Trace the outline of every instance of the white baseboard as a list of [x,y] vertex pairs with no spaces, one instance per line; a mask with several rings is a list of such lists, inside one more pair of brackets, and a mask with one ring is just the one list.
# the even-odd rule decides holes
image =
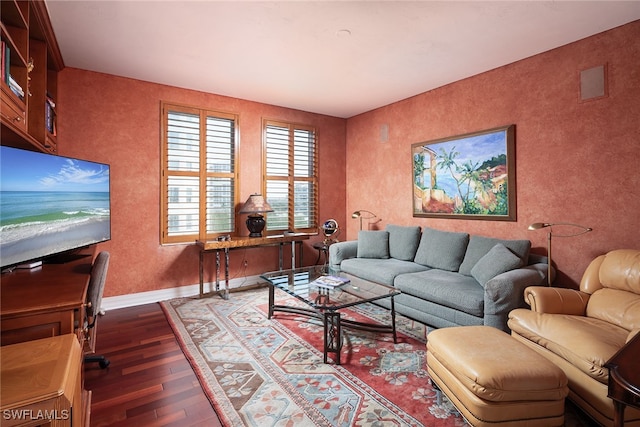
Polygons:
[[[101,311],[105,311],[122,308],[151,303],[182,297],[195,296],[199,294],[199,284],[157,290],[103,298],[101,306]],[[265,281],[258,276],[248,276],[240,278],[232,279],[229,282],[229,289],[235,289],[252,286]],[[204,283],[204,291],[208,292],[215,289],[215,283]],[[224,287],[224,282],[221,280],[220,286]]]

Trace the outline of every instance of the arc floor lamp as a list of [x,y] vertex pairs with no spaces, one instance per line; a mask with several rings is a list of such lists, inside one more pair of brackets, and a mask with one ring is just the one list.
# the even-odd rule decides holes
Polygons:
[[[562,222],[558,223],[548,223],[538,222],[531,224],[528,228],[528,230],[537,230],[545,228],[549,228],[547,235],[547,246],[548,266],[547,279],[549,287],[552,283],[551,273],[552,267],[552,237],[575,237],[586,233],[592,231],[592,228],[573,223],[566,223]],[[560,234],[553,232],[553,226],[558,226],[574,228],[579,230],[572,233]]]
[[365,219],[369,219],[367,220],[373,219],[378,217],[373,213],[369,211],[365,210],[359,210],[354,212],[353,212],[351,217],[355,219],[355,218],[359,218],[360,224],[360,230],[362,230],[362,220]]

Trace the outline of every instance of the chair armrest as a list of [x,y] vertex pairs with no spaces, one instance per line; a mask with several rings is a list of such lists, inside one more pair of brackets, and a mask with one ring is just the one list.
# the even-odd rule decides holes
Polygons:
[[629,334],[625,341],[625,343],[627,343],[631,341],[634,337],[640,333],[640,328],[639,328],[632,330]]
[[332,273],[336,274],[340,272],[340,265],[343,260],[357,257],[357,252],[358,242],[356,239],[351,241],[337,242],[330,245],[329,248],[329,267]]
[[536,286],[525,288],[524,295],[525,300],[530,306],[532,311],[543,313],[579,315],[585,316],[587,304],[590,294],[573,289]]
[[542,274],[536,266],[526,266],[503,273],[496,276],[487,282],[484,287],[484,325],[493,326],[503,330],[508,331],[507,325],[508,313],[512,310],[518,308],[526,307],[524,299],[524,291],[527,287],[536,286],[546,282],[546,276]]

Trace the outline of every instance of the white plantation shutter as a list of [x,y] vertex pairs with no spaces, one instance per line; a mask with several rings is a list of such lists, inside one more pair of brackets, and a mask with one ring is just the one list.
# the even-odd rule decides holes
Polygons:
[[192,242],[198,239],[206,239],[222,233],[228,234],[235,231],[236,181],[237,162],[236,153],[237,117],[233,115],[174,105],[163,104],[163,117],[164,121],[162,171],[163,177],[162,210],[162,243]]
[[297,232],[313,232],[317,230],[317,145],[315,129],[311,127],[271,121],[265,121],[263,126],[264,130],[264,173],[265,179],[263,193],[274,211],[267,214],[267,232],[281,232],[287,230],[293,230]]
[[236,159],[235,152],[235,119],[207,116],[207,148],[206,153],[207,159],[206,204],[206,235],[217,233],[232,233],[235,229],[235,180],[235,163]]

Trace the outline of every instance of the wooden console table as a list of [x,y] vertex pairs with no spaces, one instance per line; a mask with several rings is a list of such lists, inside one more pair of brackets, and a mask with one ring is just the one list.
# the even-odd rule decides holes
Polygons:
[[3,426],[24,426],[45,425],[55,427],[77,427],[88,426],[91,394],[83,391],[81,382],[82,350],[75,334],[68,334],[1,347],[0,367],[2,380],[0,388],[0,410]]
[[640,333],[638,333],[605,364],[605,367],[609,369],[608,391],[608,395],[613,401],[615,410],[614,417],[614,426],[621,427],[624,425],[624,412],[626,406],[631,406],[636,408],[640,408],[640,372],[637,362],[640,358]]
[[[228,240],[223,240],[205,241],[197,240],[196,242],[200,249],[199,260],[199,297],[202,298],[204,294],[204,256],[206,253],[215,252],[216,258],[215,281],[215,292],[221,292],[221,296],[225,299],[228,299],[229,283],[229,251],[233,249],[266,246],[279,246],[279,269],[283,270],[283,248],[286,243],[291,243],[291,268],[296,268],[295,246],[296,242],[301,242],[310,238],[308,234],[293,234],[291,235],[282,235],[262,237],[232,237]],[[220,269],[220,254],[221,250],[225,255],[225,285],[222,291],[220,289],[219,277]],[[300,246],[300,259],[302,259],[302,243]]]

